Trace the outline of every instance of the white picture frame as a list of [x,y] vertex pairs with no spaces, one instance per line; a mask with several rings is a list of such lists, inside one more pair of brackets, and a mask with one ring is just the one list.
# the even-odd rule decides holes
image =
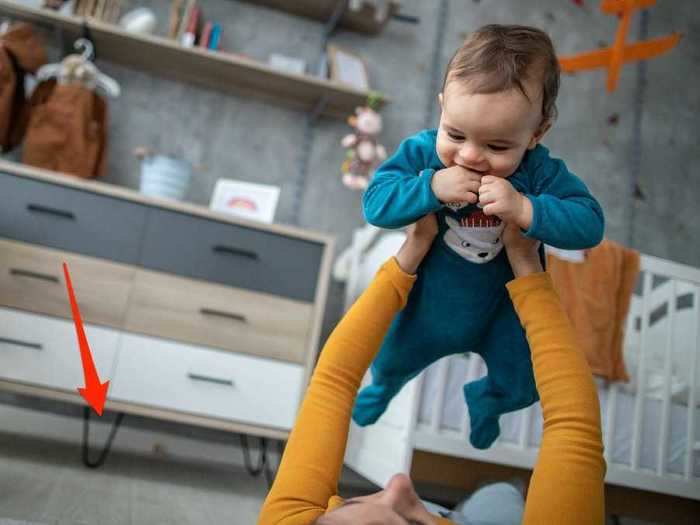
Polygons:
[[280,187],[272,185],[262,184],[230,179],[219,179],[215,186],[210,203],[210,209],[229,214],[245,219],[267,223],[273,223],[280,192]]
[[349,85],[359,90],[369,90],[370,88],[366,63],[362,57],[355,53],[333,45],[327,45],[327,52],[330,80]]

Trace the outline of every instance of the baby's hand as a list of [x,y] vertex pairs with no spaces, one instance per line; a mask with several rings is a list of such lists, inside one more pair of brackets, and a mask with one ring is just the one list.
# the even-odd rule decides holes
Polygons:
[[449,168],[438,170],[434,175],[431,182],[431,187],[433,192],[440,201],[444,203],[462,202],[477,203],[479,187],[481,184],[481,176],[462,167],[456,165]]
[[527,197],[518,192],[507,179],[493,176],[484,176],[481,181],[481,185],[479,189],[479,202],[483,209],[484,215],[496,215],[504,221],[515,223],[521,228],[525,230],[529,228],[532,220],[532,205]]

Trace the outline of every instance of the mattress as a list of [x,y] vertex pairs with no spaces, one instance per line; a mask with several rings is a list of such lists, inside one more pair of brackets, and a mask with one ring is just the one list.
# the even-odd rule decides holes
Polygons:
[[[482,377],[486,371],[485,365],[478,355],[457,355],[447,358],[445,397],[441,410],[439,428],[458,432],[463,429],[468,412],[463,396],[462,387],[470,375],[470,359],[476,360],[471,365],[473,377]],[[618,387],[615,402],[615,418],[612,424],[613,438],[608,451],[608,462],[630,466],[633,436],[635,395]],[[639,467],[656,470],[658,458],[658,449],[661,437],[662,400],[646,396],[643,403]],[[686,453],[688,405],[675,402],[670,405],[669,416],[670,430],[667,440],[667,472],[683,475]],[[431,366],[424,374],[417,423],[428,425],[432,422],[432,414],[435,409],[441,374],[439,362]],[[501,435],[498,442],[516,444],[520,442],[520,428],[524,418],[524,410],[501,416]],[[537,403],[531,416],[528,446],[539,447],[542,435],[542,407]],[[608,404],[611,388],[602,381],[597,381],[603,427],[604,439],[606,443],[610,429],[606,427]],[[695,442],[700,442],[700,408],[695,407]],[[700,476],[700,451],[694,454],[693,471],[695,476]]]

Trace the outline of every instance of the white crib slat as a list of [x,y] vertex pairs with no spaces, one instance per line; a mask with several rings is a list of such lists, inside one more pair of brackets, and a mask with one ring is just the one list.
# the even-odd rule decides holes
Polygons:
[[696,445],[695,428],[695,418],[697,398],[696,393],[700,379],[697,376],[697,366],[698,352],[700,352],[700,333],[698,326],[700,323],[700,308],[698,304],[699,295],[697,286],[693,295],[693,313],[698,322],[694,323],[694,338],[695,344],[691,359],[691,367],[689,373],[689,389],[687,409],[688,410],[687,423],[686,456],[685,454],[685,478],[690,480],[693,474],[693,463],[694,449]]
[[641,322],[641,342],[640,346],[637,370],[637,384],[635,400],[633,424],[633,433],[630,466],[632,470],[638,470],[639,466],[641,437],[642,431],[643,402],[645,397],[646,379],[645,375],[646,369],[645,363],[649,317],[649,303],[651,292],[652,275],[651,271],[647,270],[644,275],[642,295]]
[[664,389],[662,405],[660,437],[657,459],[657,474],[663,476],[666,472],[668,453],[668,438],[670,431],[671,378],[671,370],[672,356],[675,328],[675,324],[677,285],[676,279],[672,278],[670,283],[670,296],[668,299],[668,310],[667,335],[664,362]]
[[534,405],[533,405],[522,410],[519,440],[519,446],[524,450],[528,447],[530,431]]
[[469,363],[467,381],[470,382],[476,380],[478,377],[480,366],[480,358],[478,354],[472,353],[469,359]]
[[606,416],[604,440],[604,453],[606,462],[610,462],[612,447],[614,443],[614,438],[616,414],[618,387],[618,383],[613,383],[609,385],[608,392]]
[[[469,357],[469,364],[468,368],[467,373],[466,383],[473,381],[477,378],[479,370],[479,358],[476,354],[472,353]],[[461,432],[465,439],[469,438],[470,429],[469,420],[468,414],[465,412],[461,427]]]
[[449,363],[449,358],[444,358],[437,363],[437,371],[436,375],[437,379],[437,390],[432,409],[430,426],[432,431],[436,434],[440,432],[442,415],[444,404]]

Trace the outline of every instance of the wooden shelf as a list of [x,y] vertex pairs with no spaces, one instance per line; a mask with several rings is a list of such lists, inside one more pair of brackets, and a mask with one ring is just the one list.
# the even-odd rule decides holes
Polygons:
[[[215,52],[197,48],[186,48],[167,38],[129,33],[114,25],[104,23],[91,18],[76,17],[63,15],[51,10],[26,7],[8,0],[0,0],[0,14],[50,28],[60,28],[68,37],[77,38],[82,36],[83,25],[87,23],[100,58],[155,74],[230,93],[258,98],[277,104],[310,111],[321,101],[326,100],[322,115],[343,118],[352,113],[356,106],[366,103],[369,93],[340,83],[318,77],[281,72],[262,63],[227,52]],[[384,103],[389,101],[385,96]]]
[[[325,22],[330,19],[339,1],[344,0],[243,0],[250,3],[284,11],[291,14]],[[365,5],[358,11],[346,10],[339,22],[340,27],[362,33],[375,35],[381,32],[385,25],[398,10],[398,4],[391,2],[386,20],[378,22],[374,19],[375,13],[372,7]]]

